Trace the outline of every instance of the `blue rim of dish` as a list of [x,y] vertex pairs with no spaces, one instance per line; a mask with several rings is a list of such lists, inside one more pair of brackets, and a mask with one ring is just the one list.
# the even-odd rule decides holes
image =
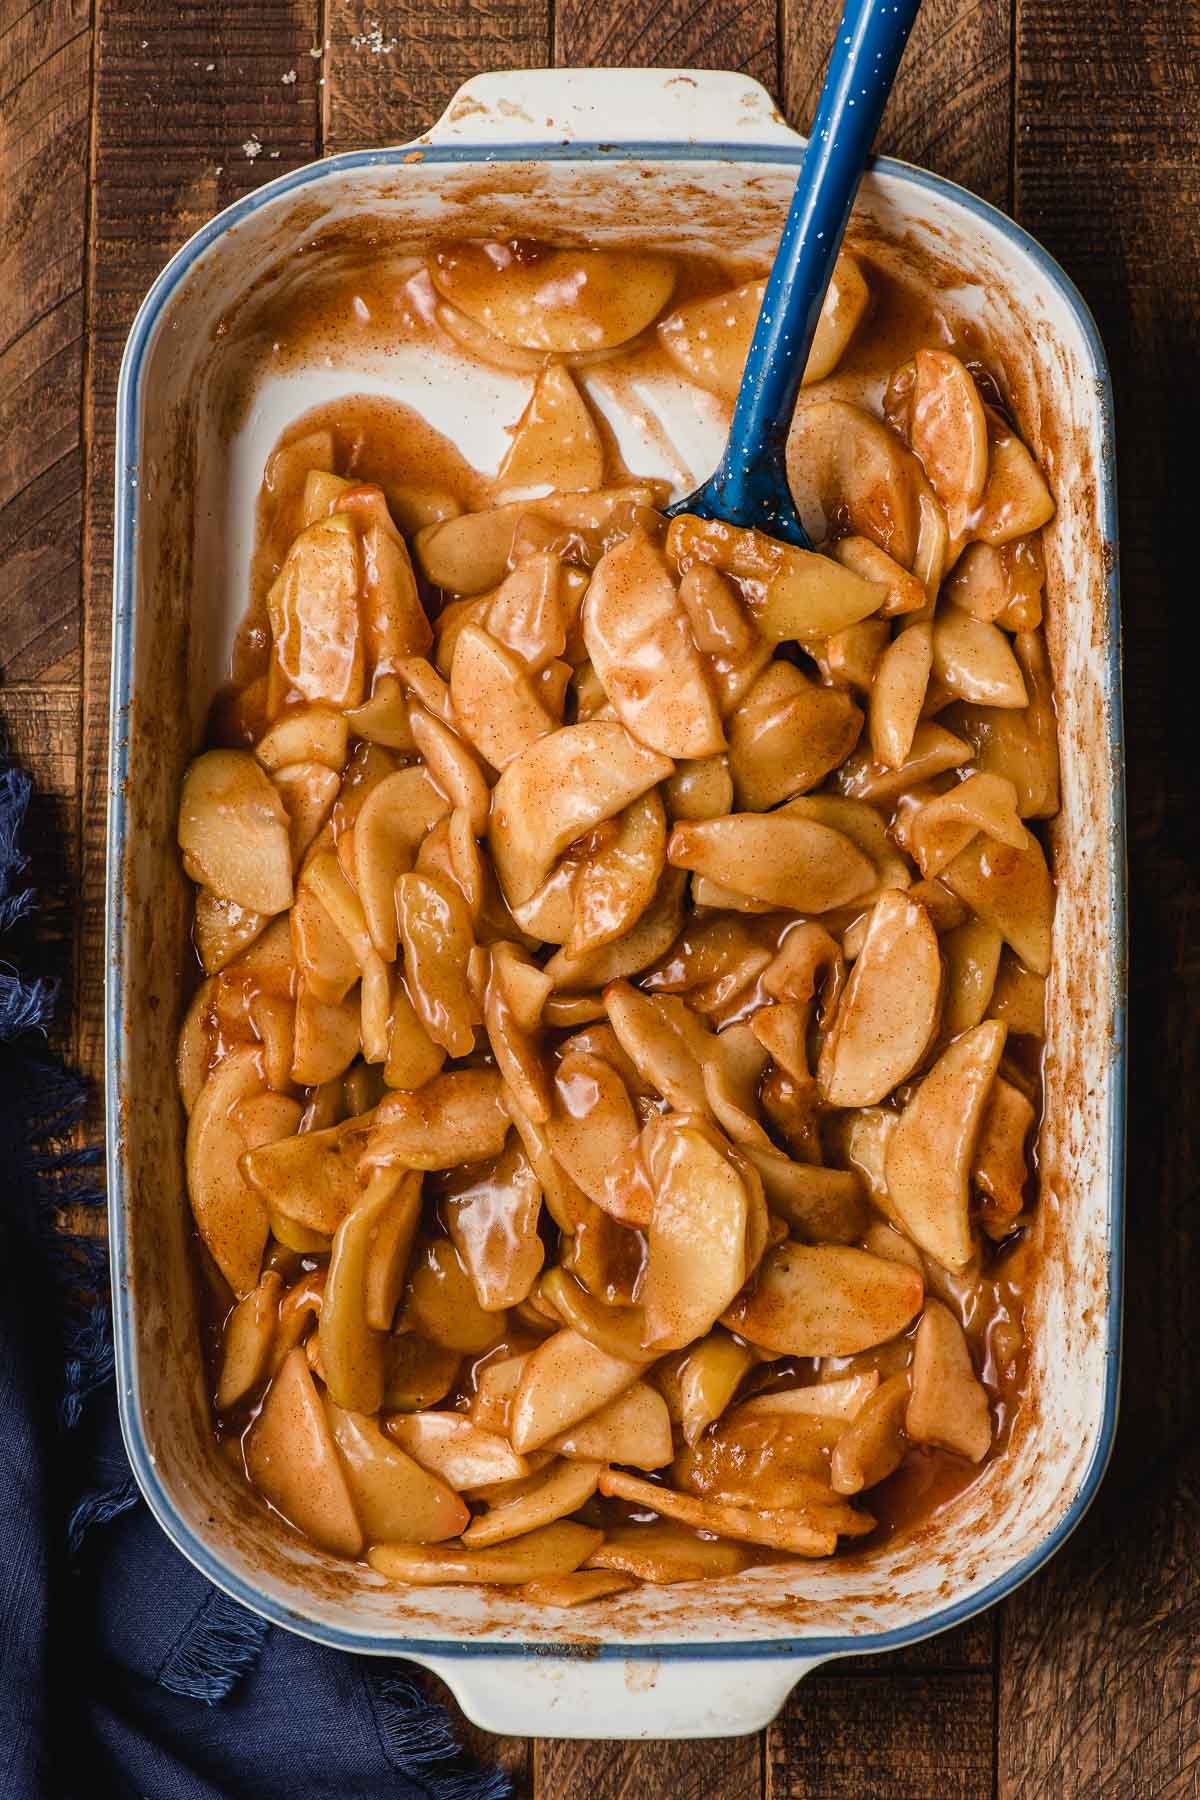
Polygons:
[[[557,1653],[553,1644],[488,1640],[470,1643],[343,1630],[262,1593],[226,1564],[181,1518],[158,1476],[135,1402],[135,1357],[128,1289],[123,1278],[128,1256],[120,1115],[124,1010],[123,879],[138,512],[139,400],[144,360],[162,309],[197,260],[220,238],[267,204],[333,173],[389,166],[416,179],[430,163],[684,161],[795,165],[802,159],[805,145],[665,141],[534,143],[494,146],[417,144],[346,153],[290,171],[222,211],[177,251],[149,289],[131,328],[121,365],[117,402],[115,546],[106,879],[106,1150],[118,1402],[123,1439],[138,1485],[154,1516],[179,1550],[217,1586],[256,1614],[312,1640],[358,1653],[443,1659],[543,1657]],[[1107,558],[1108,638],[1105,695],[1112,837],[1107,861],[1115,949],[1108,1126],[1111,1164],[1107,1203],[1108,1282],[1103,1414],[1089,1462],[1074,1498],[1040,1544],[995,1580],[964,1599],[892,1630],[852,1636],[805,1636],[726,1643],[604,1644],[588,1651],[605,1659],[725,1661],[794,1657],[807,1663],[904,1647],[960,1625],[1011,1593],[1037,1572],[1074,1531],[1096,1495],[1111,1454],[1118,1409],[1122,1327],[1127,1006],[1127,881],[1117,499],[1111,376],[1095,320],[1074,282],[1038,241],[998,209],[951,181],[896,159],[879,157],[869,167],[953,203],[1012,241],[1054,286],[1074,315],[1089,352],[1099,418],[1102,459],[1097,481],[1102,539]]]

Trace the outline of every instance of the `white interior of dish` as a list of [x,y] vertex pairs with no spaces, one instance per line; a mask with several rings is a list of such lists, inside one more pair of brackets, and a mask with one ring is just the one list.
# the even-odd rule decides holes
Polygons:
[[[863,1559],[756,1569],[721,1585],[636,1589],[571,1616],[530,1609],[493,1592],[399,1589],[314,1550],[251,1501],[216,1453],[207,1416],[188,1268],[179,1111],[172,1073],[186,904],[173,853],[176,790],[244,600],[253,506],[265,455],[285,423],[318,401],[373,385],[446,422],[454,364],[417,375],[401,361],[365,368],[324,361],[261,389],[232,444],[222,437],[212,402],[214,370],[224,352],[215,324],[263,271],[338,219],[375,214],[415,243],[432,232],[647,244],[702,250],[768,251],[789,199],[794,169],[768,163],[669,159],[451,164],[427,160],[337,169],[260,209],[203,254],[163,308],[142,379],[137,589],[125,878],[122,1158],[129,1396],[157,1482],[159,1513],[181,1538],[208,1546],[217,1575],[299,1625],[378,1649],[384,1639],[661,1644],[855,1636],[891,1630],[970,1598],[1037,1549],[1072,1504],[1095,1452],[1102,1423],[1109,1296],[1108,1222],[1117,958],[1108,871],[1112,818],[1108,740],[1106,573],[1099,527],[1101,444],[1096,374],[1078,320],[1053,283],[1021,247],[956,201],[889,171],[868,178],[858,221],[899,247],[909,239],[963,271],[954,303],[973,308],[997,345],[1021,423],[1046,465],[1060,508],[1048,538],[1049,633],[1062,727],[1063,813],[1054,835],[1059,895],[1050,1012],[1040,1226],[1047,1251],[1032,1308],[1031,1429],[921,1536]],[[527,391],[523,379],[497,374],[494,390],[476,385],[452,432],[479,466],[495,467]],[[715,462],[720,431],[700,416],[680,446],[697,477]],[[628,454],[634,468],[672,473],[639,456],[632,432]]]

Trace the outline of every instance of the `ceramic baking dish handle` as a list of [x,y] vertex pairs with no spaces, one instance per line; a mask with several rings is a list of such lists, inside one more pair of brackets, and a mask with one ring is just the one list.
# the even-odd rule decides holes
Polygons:
[[470,1720],[489,1731],[504,1736],[629,1739],[698,1738],[741,1735],[760,1730],[778,1714],[793,1686],[822,1660],[791,1657],[722,1658],[718,1652],[701,1658],[671,1653],[661,1661],[648,1656],[636,1658],[600,1657],[579,1649],[563,1654],[552,1652],[515,1656],[412,1657],[443,1679]]
[[721,144],[797,147],[803,140],[785,123],[766,89],[748,76],[724,71],[607,68],[575,69],[558,68],[481,74],[460,87],[441,118],[419,142],[440,145],[541,145],[568,143],[628,144],[669,143],[677,155],[679,143],[697,141],[719,159]]

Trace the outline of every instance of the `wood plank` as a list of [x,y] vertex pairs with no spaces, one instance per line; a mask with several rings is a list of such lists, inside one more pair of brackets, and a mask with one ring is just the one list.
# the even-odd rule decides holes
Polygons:
[[455,90],[471,76],[484,71],[538,67],[548,63],[551,31],[549,0],[402,0],[383,9],[372,0],[329,0],[324,63],[324,143],[327,151],[404,142],[422,133],[439,117]]
[[58,0],[32,7],[5,0],[0,5],[0,515],[0,667],[10,681],[78,681],[81,608],[83,293],[91,33],[89,0]]
[[103,820],[107,802],[107,720],[111,593],[115,392],[121,353],[130,322],[147,287],[172,252],[218,208],[289,167],[311,159],[319,151],[318,64],[308,51],[318,38],[318,0],[259,0],[255,6],[229,7],[212,0],[101,0],[98,11],[89,291],[89,355],[87,414],[90,448],[86,505],[88,556],[84,659],[83,849],[77,995],[77,1054],[84,1070],[98,1071],[102,1055]]
[[1193,76],[1200,56],[1200,12],[1139,0],[1092,0],[1082,38],[1078,10],[1064,0],[1022,0],[1017,17],[1015,210],[1080,283],[1106,343],[1115,384],[1125,620],[1125,676],[1133,929],[1128,1133],[1134,1146],[1127,1182],[1125,1403],[1113,1467],[1099,1503],[1068,1550],[1008,1604],[1001,1639],[998,1791],[1003,1800],[1062,1800],[1195,1794],[1200,1786],[1195,1568],[1200,1560],[1195,1421],[1200,1411],[1200,1369],[1190,1351],[1200,1276],[1200,1243],[1192,1219],[1200,1159],[1200,1128],[1193,1096],[1200,1069],[1200,837],[1196,831],[1192,707],[1185,660],[1174,653],[1191,608],[1176,549],[1188,507],[1200,332],[1200,122]]
[[535,1792],[539,1800],[762,1800],[761,1736],[711,1740],[624,1742],[543,1740],[537,1744]]
[[1195,1578],[1200,1542],[1200,1452],[1193,1450],[1173,1463],[1161,1464],[1130,1485],[1114,1485],[1046,1577],[1035,1581],[1005,1616],[998,1739],[1000,1800],[1181,1800],[1200,1791],[1200,1597]]
[[[1002,206],[1009,204],[1011,123],[1011,29],[1014,0],[924,0],[880,132],[876,148],[940,172]],[[842,0],[782,0],[783,16],[781,95],[786,116],[802,130],[810,124],[827,58],[842,8]]]
[[881,1673],[870,1677],[840,1674],[835,1666],[829,1673],[819,1672],[799,1683],[779,1720],[767,1732],[765,1800],[973,1800],[992,1800],[993,1684],[991,1673],[976,1671],[928,1674]]
[[602,6],[591,0],[559,0],[555,13],[554,62],[572,66],[615,65],[720,68],[744,71],[775,92],[778,85],[777,10],[773,0],[633,0],[633,4]]

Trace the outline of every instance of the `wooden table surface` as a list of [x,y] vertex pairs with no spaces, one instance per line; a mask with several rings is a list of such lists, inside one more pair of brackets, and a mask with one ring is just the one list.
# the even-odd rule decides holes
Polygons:
[[[1197,1295],[1200,1285],[1200,828],[1189,718],[1198,708],[1181,631],[1198,604],[1192,457],[1200,415],[1200,7],[1195,0],[926,0],[883,131],[882,148],[952,176],[1011,212],[1058,255],[1094,309],[1114,367],[1119,431],[1134,930],[1125,1412],[1113,1466],[1093,1512],[1054,1563],[997,1611],[907,1654],[843,1662],[801,1684],[778,1722],[758,1740],[637,1746],[482,1741],[512,1769],[517,1794],[556,1800],[1149,1800],[1200,1794],[1200,1366]],[[95,1075],[102,1059],[102,884],[116,378],[123,340],[139,299],[172,250],[220,207],[280,172],[327,152],[406,139],[432,122],[459,82],[477,70],[559,63],[718,65],[755,74],[800,126],[809,118],[839,0],[174,0],[0,0],[0,720],[40,786],[34,822],[42,960],[74,993],[59,1045]]]

